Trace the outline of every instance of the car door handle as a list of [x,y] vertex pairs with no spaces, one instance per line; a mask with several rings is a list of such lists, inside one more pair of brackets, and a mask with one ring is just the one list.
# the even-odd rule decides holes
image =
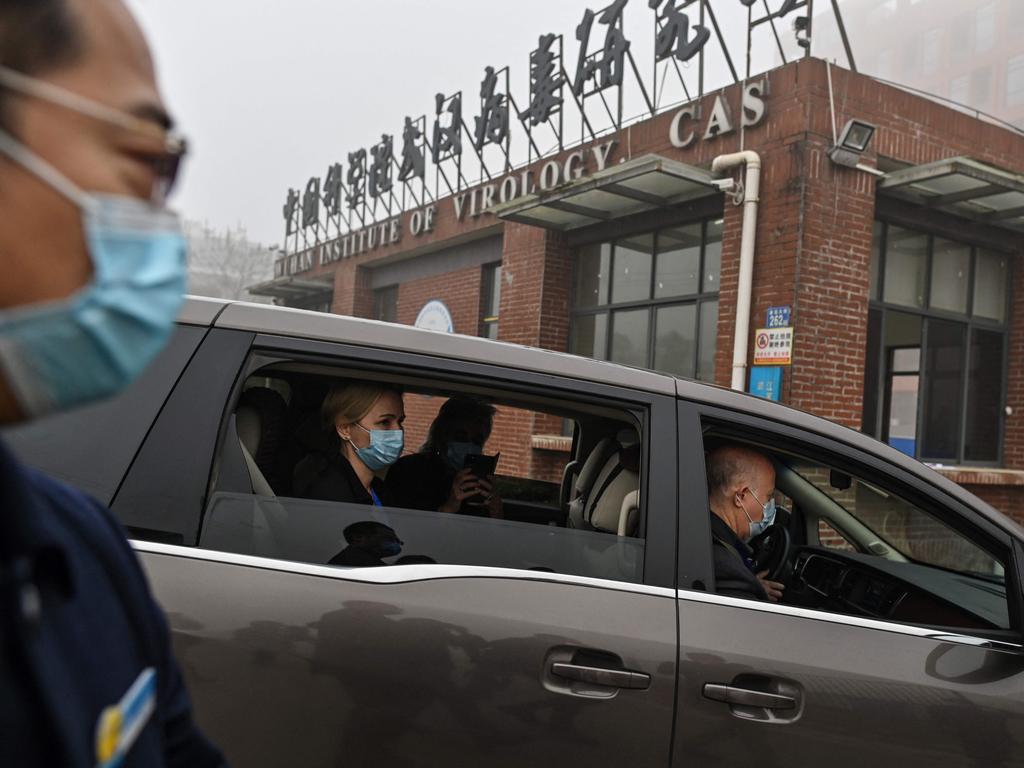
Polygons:
[[651,676],[641,672],[619,669],[612,669],[562,662],[556,662],[551,665],[552,674],[565,679],[581,682],[624,689],[645,690],[651,686]]
[[703,687],[703,695],[709,699],[733,705],[755,707],[777,710],[788,710],[797,708],[797,702],[794,697],[716,683],[706,683]]

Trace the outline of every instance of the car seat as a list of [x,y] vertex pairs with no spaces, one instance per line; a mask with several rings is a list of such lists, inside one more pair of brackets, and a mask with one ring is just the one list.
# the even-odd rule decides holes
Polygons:
[[590,453],[575,482],[572,499],[569,504],[568,527],[614,533],[619,536],[634,536],[639,520],[639,474],[640,450],[635,430],[624,430],[616,438],[604,437]]
[[262,387],[254,387],[243,392],[235,412],[237,433],[255,494],[263,496],[276,496],[278,490],[285,490],[289,478],[280,469],[278,459],[285,435],[285,423],[287,407],[281,395],[273,390]]

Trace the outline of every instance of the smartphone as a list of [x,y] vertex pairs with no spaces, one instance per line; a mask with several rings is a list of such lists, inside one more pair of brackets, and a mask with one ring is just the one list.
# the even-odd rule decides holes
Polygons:
[[464,464],[464,469],[470,469],[475,476],[479,478],[486,478],[494,475],[500,455],[500,453],[490,456],[479,454],[470,454],[465,457]]
[[[465,457],[464,464],[464,469],[470,469],[473,475],[478,478],[488,478],[494,474],[501,453],[491,456],[476,454],[470,454]],[[465,503],[471,507],[479,507],[487,502],[483,494],[475,494],[465,499]]]

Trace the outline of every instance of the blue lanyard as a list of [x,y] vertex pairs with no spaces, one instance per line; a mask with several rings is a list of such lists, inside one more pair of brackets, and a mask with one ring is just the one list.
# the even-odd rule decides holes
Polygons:
[[377,507],[381,507],[383,506],[379,498],[373,488],[369,489],[373,504]]

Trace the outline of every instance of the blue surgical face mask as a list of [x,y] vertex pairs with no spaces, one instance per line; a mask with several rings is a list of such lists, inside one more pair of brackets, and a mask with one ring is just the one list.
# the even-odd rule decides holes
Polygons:
[[446,460],[450,467],[456,471],[463,469],[465,465],[465,460],[468,455],[475,455],[482,454],[483,450],[483,446],[479,444],[468,442],[452,442],[448,444],[446,455]]
[[[744,511],[747,516],[749,524],[749,529],[748,540],[752,539],[769,528],[774,523],[776,515],[776,506],[774,496],[762,505],[762,519],[758,521],[751,520],[749,515],[744,507]],[[751,489],[751,494],[756,501],[761,505],[760,501]]]
[[113,395],[133,381],[166,344],[183,299],[186,282],[186,242],[178,217],[168,210],[134,198],[84,193],[46,162],[4,132],[0,131],[0,151],[74,202],[82,211],[84,233],[93,268],[92,282],[65,300],[0,311],[0,369],[26,417],[32,418],[67,409]]
[[377,471],[391,465],[400,458],[404,447],[404,430],[400,429],[392,430],[369,430],[358,424],[354,424],[370,436],[370,444],[366,447],[360,448],[353,446],[358,457],[366,467],[373,471]]

